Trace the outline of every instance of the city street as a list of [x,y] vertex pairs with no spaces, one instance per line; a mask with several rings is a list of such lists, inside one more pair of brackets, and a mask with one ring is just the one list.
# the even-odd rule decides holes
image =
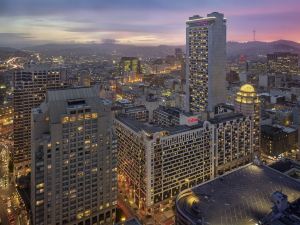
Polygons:
[[1,138],[0,141],[0,215],[2,224],[11,224],[22,225],[26,224],[24,216],[24,208],[20,204],[20,200],[18,196],[16,188],[8,169],[9,155],[9,151],[13,145],[10,140]]
[[8,164],[7,166],[8,160],[8,146],[1,141],[0,146],[0,193],[1,191],[0,198],[0,214],[2,222],[2,224],[9,224],[8,215],[8,213],[7,208],[8,210],[7,200],[10,195],[10,188],[8,184]]

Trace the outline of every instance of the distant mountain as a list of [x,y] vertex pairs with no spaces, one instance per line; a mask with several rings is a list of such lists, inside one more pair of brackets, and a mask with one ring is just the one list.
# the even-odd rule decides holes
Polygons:
[[0,59],[4,60],[8,58],[13,56],[16,57],[21,57],[26,56],[29,54],[24,51],[18,49],[7,47],[0,47]]
[[175,50],[176,46],[169,46],[165,45],[155,46],[143,46],[127,45],[111,43],[105,43],[103,44],[49,44],[27,48],[27,50],[36,51],[46,55],[64,55],[62,56],[69,55],[112,55],[127,56],[150,57],[163,57],[167,55],[173,55]]
[[257,41],[241,43],[239,42],[228,42],[227,45],[227,55],[229,59],[233,59],[239,57],[240,55],[244,55],[247,59],[255,59],[260,55],[264,56],[265,55],[269,53],[278,52],[290,52],[300,54],[300,43],[284,40],[278,40],[280,41],[268,42],[259,42]]
[[[38,52],[48,56],[58,56],[60,55],[64,56],[81,55],[85,56],[92,55],[98,55],[109,56],[114,55],[119,56],[123,56],[152,57],[163,57],[174,54],[175,48],[180,47],[184,50],[185,46],[170,46],[166,45],[154,46],[144,46],[128,45],[113,43],[93,44],[95,43],[87,44],[77,44],[69,43],[67,44],[49,44],[30,47],[20,50],[9,48],[0,48],[0,58],[2,55],[21,54],[26,54],[28,50]],[[227,42],[227,55],[229,60],[237,59],[242,55],[251,60],[256,59],[263,58],[266,54],[276,52],[291,52],[300,54],[300,43],[284,40],[278,40],[280,41],[268,42],[261,42],[257,41],[251,42]]]

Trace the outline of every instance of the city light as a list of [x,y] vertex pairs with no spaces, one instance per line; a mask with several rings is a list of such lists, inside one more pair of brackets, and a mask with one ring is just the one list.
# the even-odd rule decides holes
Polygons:
[[64,0],[38,4],[30,0],[25,4],[20,0],[10,0],[1,8],[0,59],[0,205],[0,224],[17,225],[69,224],[142,225],[195,225],[286,224],[300,224],[300,148],[300,43],[296,42],[298,37],[296,12],[300,11],[300,4],[295,0],[268,3],[263,1],[243,3],[233,0],[225,3],[175,0],[167,3],[162,1],[98,1],[88,0],[81,2]]

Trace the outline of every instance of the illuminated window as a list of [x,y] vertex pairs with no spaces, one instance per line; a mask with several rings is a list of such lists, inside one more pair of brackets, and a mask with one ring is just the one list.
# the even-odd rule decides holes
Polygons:
[[66,123],[69,122],[69,117],[67,116],[62,118],[62,123]]
[[38,206],[42,204],[43,204],[44,201],[42,200],[38,200],[40,201],[36,201],[36,205]]
[[38,189],[43,188],[44,187],[44,183],[39,183],[41,184],[37,184],[36,187]]
[[92,118],[97,118],[98,117],[97,113],[92,113]]
[[89,211],[91,210],[87,210],[84,212],[84,216],[89,216],[91,212]]
[[91,114],[87,113],[85,115],[85,119],[90,119],[91,118]]
[[77,219],[79,220],[83,218],[83,213],[78,213],[76,216]]

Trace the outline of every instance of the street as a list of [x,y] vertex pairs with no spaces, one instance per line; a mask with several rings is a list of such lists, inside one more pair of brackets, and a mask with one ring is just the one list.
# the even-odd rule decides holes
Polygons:
[[20,198],[18,194],[14,183],[12,178],[12,174],[9,173],[8,165],[9,159],[9,152],[12,147],[12,142],[7,139],[1,138],[0,141],[0,215],[2,224],[10,224],[23,225],[27,223],[24,217],[24,207],[20,203]]

